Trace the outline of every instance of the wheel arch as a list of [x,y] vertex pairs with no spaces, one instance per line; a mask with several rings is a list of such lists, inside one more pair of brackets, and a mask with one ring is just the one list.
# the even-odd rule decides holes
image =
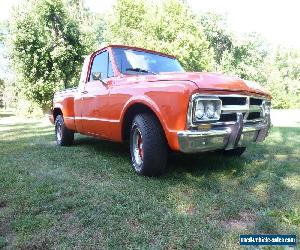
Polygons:
[[63,117],[63,112],[61,108],[59,107],[55,107],[53,110],[53,118],[55,123],[56,118],[58,115],[62,115]]
[[133,120],[136,115],[142,113],[150,113],[154,115],[154,116],[158,121],[161,126],[166,139],[167,139],[166,133],[166,129],[164,121],[161,117],[158,110],[144,101],[136,101],[132,103],[128,105],[127,105],[123,113],[121,121],[122,121],[121,132],[122,137],[122,141],[125,141],[129,139],[130,132],[130,128]]

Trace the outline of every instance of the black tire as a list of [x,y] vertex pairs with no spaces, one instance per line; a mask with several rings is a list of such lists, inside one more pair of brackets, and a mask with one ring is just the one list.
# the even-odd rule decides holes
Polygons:
[[247,147],[239,147],[229,150],[223,150],[222,152],[224,156],[233,157],[238,157],[240,156],[245,152],[246,148]]
[[57,145],[62,146],[69,146],[73,144],[74,140],[74,132],[68,129],[65,125],[64,120],[62,115],[58,115],[55,120],[55,132]]
[[167,144],[163,130],[159,122],[155,116],[149,113],[143,113],[135,116],[132,123],[130,134],[130,150],[133,169],[135,170],[138,175],[151,176],[157,176],[162,174],[166,168],[167,163],[167,159],[168,149]]

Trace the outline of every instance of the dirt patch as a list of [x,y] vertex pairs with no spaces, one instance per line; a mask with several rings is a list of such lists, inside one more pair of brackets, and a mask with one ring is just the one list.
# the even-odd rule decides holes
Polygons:
[[96,230],[93,236],[93,239],[95,243],[100,244],[101,244],[102,240],[103,240],[103,236],[100,230]]
[[254,214],[249,213],[245,212],[241,212],[239,215],[239,217],[234,219],[231,219],[225,222],[224,223],[225,228],[233,230],[245,230],[251,228],[253,228],[255,225],[256,219],[256,215]]
[[80,234],[83,230],[83,229],[80,225],[76,220],[76,217],[73,211],[71,211],[66,213],[65,213],[62,220],[64,221],[65,231],[71,237],[76,237],[76,235]]
[[5,217],[0,220],[0,236],[4,238],[5,238],[6,243],[4,247],[10,247],[14,245],[15,237],[15,236],[12,230],[10,225],[11,225],[12,218],[8,217]]
[[0,200],[0,212],[4,212],[2,216],[3,216],[1,220],[0,221],[0,235],[5,237],[9,232],[10,231],[9,228],[10,223],[11,219],[6,215],[5,214],[5,209],[7,205],[7,202],[3,200]]
[[7,206],[7,202],[3,200],[0,200],[0,209],[3,208],[5,208]]
[[41,250],[50,249],[51,243],[49,239],[45,237],[46,238],[38,239],[40,240],[36,240],[33,242],[28,242],[19,249],[24,250]]
[[187,209],[187,213],[190,215],[194,215],[197,211],[196,207],[192,205]]
[[133,231],[137,231],[140,227],[140,226],[137,220],[133,219],[129,219],[127,222],[129,226]]

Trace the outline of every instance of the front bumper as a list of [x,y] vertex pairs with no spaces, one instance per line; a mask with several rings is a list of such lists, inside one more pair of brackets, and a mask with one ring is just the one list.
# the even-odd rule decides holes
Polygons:
[[196,130],[192,130],[180,131],[177,133],[180,151],[186,153],[191,153],[211,151],[221,149],[230,150],[242,145],[245,145],[250,142],[261,142],[265,139],[269,132],[271,124],[269,115],[265,117],[265,118],[262,122],[254,124],[244,124],[243,117],[242,113],[237,115],[237,121],[233,125],[225,127],[215,128],[208,130],[204,131]]

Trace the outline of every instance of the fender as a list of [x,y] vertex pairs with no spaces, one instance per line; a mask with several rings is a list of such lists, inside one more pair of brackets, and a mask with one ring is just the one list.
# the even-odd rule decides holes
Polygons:
[[120,121],[121,125],[120,127],[122,128],[124,124],[124,117],[129,108],[136,104],[142,104],[149,108],[149,109],[153,111],[153,113],[157,116],[166,136],[168,141],[170,140],[168,138],[169,130],[166,123],[164,118],[163,117],[157,104],[149,97],[142,95],[138,95],[140,96],[132,96],[126,103],[123,108],[121,112]]
[[63,114],[64,114],[64,110],[62,109],[64,109],[62,104],[60,103],[55,103],[54,107],[53,108],[53,112],[55,108],[56,108],[60,109]]
[[60,109],[63,114],[63,105],[59,103],[55,103],[55,106],[54,104],[52,111],[51,109],[51,114],[48,114],[47,116],[50,122],[53,124],[55,123],[54,112],[55,109]]

